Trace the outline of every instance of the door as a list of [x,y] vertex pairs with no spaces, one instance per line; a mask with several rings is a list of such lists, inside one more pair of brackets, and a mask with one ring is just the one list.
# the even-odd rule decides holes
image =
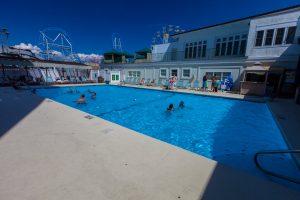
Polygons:
[[120,71],[112,71],[111,74],[111,82],[112,84],[116,84],[120,83]]

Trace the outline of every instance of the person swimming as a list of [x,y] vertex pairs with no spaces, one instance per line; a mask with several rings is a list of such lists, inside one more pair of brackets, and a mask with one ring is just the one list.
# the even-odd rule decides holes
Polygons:
[[90,89],[86,90],[89,92],[87,93],[96,93]]
[[174,105],[172,104],[170,104],[167,109],[167,111],[173,111],[174,107]]
[[82,104],[86,103],[85,95],[83,93],[78,100],[76,102],[80,104]]
[[94,91],[91,96],[92,99],[96,99],[96,93]]
[[184,101],[180,101],[179,106],[180,108],[184,108],[185,104],[184,106]]

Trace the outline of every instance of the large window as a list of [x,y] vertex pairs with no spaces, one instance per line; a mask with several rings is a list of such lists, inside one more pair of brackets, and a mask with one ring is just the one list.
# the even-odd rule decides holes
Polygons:
[[247,34],[242,34],[244,35],[239,35],[221,38],[217,38],[216,42],[215,51],[215,56],[225,56],[240,55],[244,55],[246,50],[247,38]]
[[284,35],[285,29],[286,28],[278,28],[276,32],[276,33],[275,45],[281,45],[283,42]]
[[182,78],[190,78],[190,71],[192,70],[188,69],[184,69],[183,67],[182,72]]
[[206,72],[207,78],[207,79],[211,81],[213,79],[214,75],[216,75],[218,80],[226,80],[224,79],[230,76],[231,76],[231,72]]
[[[268,46],[277,45],[292,44],[294,40],[296,31],[296,26],[293,26],[289,27],[283,27],[275,29],[261,30],[256,32],[256,37],[255,46],[258,47],[263,46],[261,45]],[[264,45],[263,43],[264,40]]]
[[266,31],[266,35],[265,44],[263,45],[268,46],[272,45],[273,37],[274,33],[274,29],[270,29]]
[[184,55],[185,59],[194,59],[204,57],[206,57],[206,55],[207,41],[198,41],[200,42],[187,43],[185,47],[185,53]]
[[139,71],[128,71],[128,76],[131,77],[141,77],[141,72]]
[[262,29],[261,31],[257,31],[256,34],[256,39],[255,46],[262,46],[263,39],[264,35],[264,31]]
[[296,26],[292,26],[294,27],[288,27],[287,35],[286,40],[286,44],[292,44],[294,39],[296,30]]

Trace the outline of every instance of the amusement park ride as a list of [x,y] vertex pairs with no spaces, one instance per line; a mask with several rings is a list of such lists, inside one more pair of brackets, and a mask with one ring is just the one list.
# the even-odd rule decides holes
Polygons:
[[152,45],[159,44],[164,44],[175,41],[173,40],[175,39],[170,36],[177,33],[180,33],[186,31],[180,28],[182,27],[178,26],[172,25],[166,25],[168,26],[164,26],[159,30],[157,31],[155,35],[152,39]]
[[78,62],[80,60],[76,53],[75,55],[73,52],[72,44],[68,35],[63,29],[57,28],[55,28],[51,27],[53,28],[48,28],[41,31],[40,32],[39,46],[42,50],[39,56],[40,56],[45,59],[50,60],[63,60],[74,61]]

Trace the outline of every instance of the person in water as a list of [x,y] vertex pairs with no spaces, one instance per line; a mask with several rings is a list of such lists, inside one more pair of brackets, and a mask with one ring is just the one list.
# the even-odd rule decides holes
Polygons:
[[85,95],[83,93],[77,101],[77,103],[84,104],[82,103],[86,103]]
[[172,105],[171,103],[167,109],[167,111],[173,111],[174,107],[173,103]]
[[184,108],[184,101],[180,101],[179,106],[180,108]]
[[96,99],[96,93],[94,91],[91,96],[92,99]]
[[90,89],[86,90],[90,93],[96,93]]

